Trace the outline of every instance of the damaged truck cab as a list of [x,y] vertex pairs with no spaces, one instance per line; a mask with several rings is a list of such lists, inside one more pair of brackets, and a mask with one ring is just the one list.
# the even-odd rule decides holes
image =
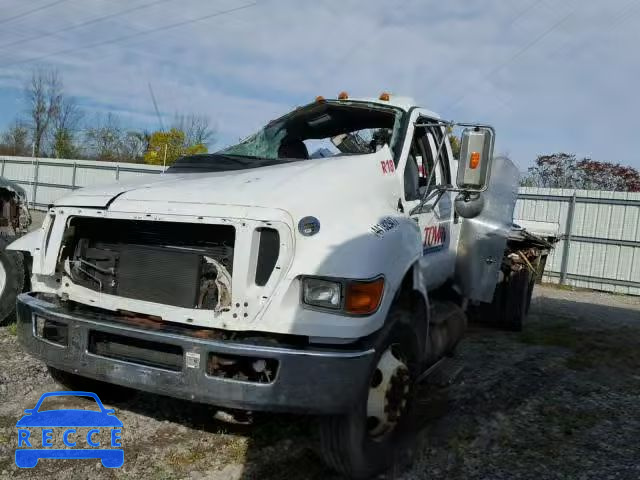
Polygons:
[[18,335],[23,348],[46,363],[57,380],[78,381],[87,378],[228,408],[320,414],[321,453],[329,465],[348,476],[361,479],[387,468],[410,431],[415,385],[453,353],[464,332],[468,313],[484,304],[492,304],[497,285],[508,283],[512,271],[523,271],[529,297],[531,281],[526,269],[537,264],[543,246],[528,248],[524,261],[507,246],[517,192],[518,171],[507,158],[493,158],[494,130],[487,126],[462,124],[460,162],[454,158],[448,136],[453,124],[403,98],[351,99],[344,93],[337,100],[319,99],[272,122],[242,142],[218,152],[181,158],[163,174],[113,186],[82,189],[52,205],[41,228],[12,244],[12,249],[26,252],[31,262],[31,291],[18,297]]

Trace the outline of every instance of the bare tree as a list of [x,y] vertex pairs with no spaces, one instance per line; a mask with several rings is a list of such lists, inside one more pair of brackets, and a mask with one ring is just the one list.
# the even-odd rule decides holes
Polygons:
[[172,127],[185,133],[185,139],[186,147],[191,147],[197,145],[204,145],[206,146],[215,142],[215,129],[211,126],[209,117],[205,115],[191,114],[185,115],[176,113]]
[[2,143],[0,146],[0,153],[9,155],[22,156],[29,155],[30,151],[29,146],[29,130],[26,124],[19,120],[15,120],[13,124],[2,134]]
[[78,105],[73,97],[61,97],[60,104],[53,121],[53,127],[52,150],[56,158],[72,158],[78,154],[78,149],[75,143],[75,133],[82,118],[83,114]]
[[617,163],[598,161],[588,158],[577,159],[575,154],[562,152],[546,155],[539,155],[535,161],[534,165],[528,169],[528,174],[521,182],[523,186],[532,186],[556,188],[569,188],[640,192],[640,172],[632,167],[621,165]]
[[38,68],[32,72],[31,78],[25,87],[25,96],[27,100],[30,126],[32,132],[33,152],[36,156],[40,156],[43,145],[53,120],[58,114],[62,98],[62,81],[57,71]]
[[98,160],[109,161],[119,161],[121,158],[123,130],[120,125],[119,117],[109,112],[105,117],[97,117],[96,121],[93,126],[88,128],[85,133],[85,138],[90,156]]

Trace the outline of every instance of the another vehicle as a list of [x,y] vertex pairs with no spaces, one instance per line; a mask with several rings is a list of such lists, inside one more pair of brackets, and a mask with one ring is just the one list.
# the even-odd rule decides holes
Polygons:
[[[58,391],[43,394],[33,409],[25,409],[25,415],[17,422],[18,434],[18,447],[15,453],[15,464],[22,468],[34,468],[40,458],[61,459],[100,459],[104,467],[111,468],[122,467],[124,460],[123,448],[114,448],[121,446],[120,440],[122,423],[115,415],[113,409],[106,409],[95,393],[78,391]],[[89,397],[94,399],[100,410],[72,409],[41,409],[44,401],[49,398],[62,397]],[[110,430],[110,448],[106,448],[97,441],[96,436],[102,428]],[[63,445],[54,445],[53,429],[65,429],[61,436]],[[36,431],[31,428],[44,428],[40,437],[30,435]],[[84,436],[78,435],[77,429],[91,427]],[[67,446],[72,448],[59,448]]]
[[13,182],[0,177],[0,326],[14,318],[16,301],[18,294],[22,293],[29,280],[25,272],[22,253],[14,251],[7,251],[6,247],[12,242],[27,232],[28,228],[31,224],[31,216],[27,206],[26,193],[23,188]]
[[[53,204],[40,230],[17,241],[10,248],[27,253],[32,262],[32,289],[18,298],[18,337],[24,348],[70,382],[85,377],[175,397],[237,409],[294,412],[320,415],[321,455],[331,467],[352,478],[366,478],[389,467],[413,433],[412,413],[415,385],[442,370],[464,335],[468,315],[492,304],[504,312],[506,325],[521,321],[530,297],[529,283],[548,246],[534,236],[510,237],[519,179],[518,169],[505,157],[493,157],[494,131],[488,126],[447,122],[410,100],[385,94],[373,99],[351,99],[343,93],[336,101],[322,98],[273,121],[256,134],[218,153],[184,157],[156,178],[77,191]],[[452,128],[462,128],[460,162],[453,157],[448,131]],[[501,299],[510,298],[506,311]]]

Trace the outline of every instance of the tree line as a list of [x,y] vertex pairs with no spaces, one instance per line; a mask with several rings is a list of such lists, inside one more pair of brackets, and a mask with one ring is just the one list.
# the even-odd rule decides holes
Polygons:
[[534,186],[539,187],[614,191],[629,192],[640,192],[640,172],[635,168],[617,163],[596,160],[586,157],[578,159],[576,155],[572,153],[559,152],[551,154],[538,156],[521,182],[522,186]]
[[0,154],[6,155],[77,159],[87,159],[117,162],[145,163],[159,165],[172,163],[181,155],[208,152],[208,145],[215,143],[215,133],[208,116],[199,114],[175,114],[170,128],[153,131],[128,128],[119,116],[113,113],[89,115],[81,107],[75,98],[66,94],[62,77],[57,70],[36,68],[25,83],[23,96],[24,110],[0,135]]

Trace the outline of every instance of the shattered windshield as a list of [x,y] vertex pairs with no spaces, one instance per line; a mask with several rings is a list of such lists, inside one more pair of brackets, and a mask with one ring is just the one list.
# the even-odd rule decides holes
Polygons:
[[400,109],[370,104],[320,102],[296,110],[268,124],[259,131],[239,143],[212,154],[194,155],[180,158],[168,171],[173,173],[192,171],[220,171],[244,169],[290,162],[340,155],[373,153],[387,144],[394,152],[403,115]]

